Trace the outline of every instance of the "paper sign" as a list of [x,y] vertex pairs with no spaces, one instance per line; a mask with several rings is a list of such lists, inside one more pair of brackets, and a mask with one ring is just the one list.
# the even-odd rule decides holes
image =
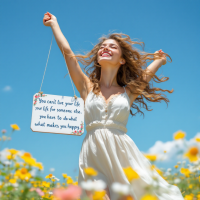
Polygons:
[[79,98],[75,99],[75,97],[67,96],[63,96],[44,94],[36,93],[33,97],[32,115],[31,126],[31,130],[35,132],[56,133],[58,134],[81,135],[84,133],[84,102],[82,98]]

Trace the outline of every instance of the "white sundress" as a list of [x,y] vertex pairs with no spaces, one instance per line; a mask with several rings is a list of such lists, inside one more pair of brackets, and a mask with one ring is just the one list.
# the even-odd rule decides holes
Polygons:
[[[117,194],[111,190],[111,185],[114,181],[123,184],[131,184],[132,193],[131,194],[134,198],[134,200],[140,200],[143,195],[146,194],[145,186],[151,185],[153,181],[152,175],[158,178],[158,184],[160,188],[159,192],[153,192],[160,200],[185,200],[177,186],[168,184],[158,173],[155,169],[152,172],[150,168],[151,163],[139,150],[132,139],[126,134],[127,130],[126,126],[130,112],[130,99],[126,92],[125,86],[124,88],[125,92],[118,95],[113,96],[107,104],[102,96],[95,95],[92,90],[91,90],[86,99],[85,104],[85,120],[87,133],[83,141],[79,158],[79,167],[78,186],[81,182],[86,180],[87,176],[84,172],[84,168],[88,167],[92,167],[98,172],[97,176],[93,177],[93,181],[102,180],[108,185],[111,200],[117,200]],[[133,181],[133,183],[129,183],[129,182],[124,173],[123,169],[130,166],[139,174],[140,178]],[[85,190],[82,190],[81,199],[86,196]]]

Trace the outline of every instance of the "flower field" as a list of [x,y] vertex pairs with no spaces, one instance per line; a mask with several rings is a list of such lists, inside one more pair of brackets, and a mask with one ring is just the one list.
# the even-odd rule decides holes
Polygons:
[[[22,153],[15,149],[5,149],[8,153],[5,160],[1,159],[2,155],[0,153],[0,200],[46,200],[50,199],[59,200],[79,200],[83,189],[90,192],[90,197],[85,197],[84,200],[94,199],[95,200],[103,200],[106,193],[105,189],[107,184],[104,181],[92,182],[92,177],[95,177],[99,173],[94,169],[89,167],[84,169],[88,177],[86,181],[78,184],[77,180],[74,180],[66,174],[62,174],[63,179],[61,181],[52,174],[47,174],[45,178],[42,177],[40,173],[43,169],[43,164],[35,160],[29,152]],[[145,155],[149,160],[152,163],[151,170],[156,170],[169,184],[178,186],[185,200],[200,200],[200,149],[199,151],[200,138],[195,138],[196,145],[188,147],[187,151],[183,153],[183,157],[188,159],[190,163],[190,168],[187,168],[185,161],[177,163],[172,169],[162,170],[155,166],[155,162],[157,159],[157,155],[147,154]],[[112,190],[119,195],[117,200],[135,200],[131,195],[131,184],[140,176],[130,167],[128,167],[124,168],[124,172],[130,183],[129,185],[124,185],[116,182],[112,184]],[[21,129],[15,124],[11,124],[12,131],[9,135],[5,129],[1,131],[2,134],[0,140],[0,150],[2,153],[2,147],[11,139],[10,136],[14,131],[18,131]],[[158,200],[156,196],[153,195],[153,191],[159,190],[159,185],[154,183],[158,180],[154,179],[156,181],[146,189],[146,194],[139,200]],[[186,134],[179,130],[174,136],[174,140],[184,140]],[[166,150],[164,153],[167,154]]]

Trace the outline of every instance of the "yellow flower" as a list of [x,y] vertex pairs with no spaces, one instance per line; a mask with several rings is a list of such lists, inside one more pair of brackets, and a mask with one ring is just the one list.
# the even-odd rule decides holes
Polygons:
[[77,181],[75,182],[71,183],[74,185],[78,185],[78,182]]
[[20,130],[20,129],[17,124],[12,124],[10,125],[13,130]]
[[184,198],[184,200],[193,200],[193,194],[189,194],[191,195],[186,195]]
[[174,140],[182,139],[186,136],[185,132],[179,130],[178,132],[177,130],[176,134],[175,132],[173,138],[174,136]]
[[52,178],[51,181],[55,182],[56,180]]
[[193,185],[191,184],[190,183],[189,188],[192,189]]
[[4,177],[6,178],[4,179],[9,180],[10,179],[10,175],[8,175]]
[[189,169],[185,168],[181,168],[180,171],[180,172],[186,176],[187,177],[189,177],[190,172],[191,173]]
[[86,168],[84,170],[87,175],[91,176],[95,176],[99,173],[97,171],[90,167]]
[[183,156],[183,157],[187,157],[188,158],[190,162],[194,162],[198,160],[198,151],[199,151],[197,147],[192,147],[187,151],[189,152],[186,152]]
[[22,156],[20,157],[23,159],[25,163],[31,166],[35,166],[36,164],[36,160],[34,158]]
[[173,167],[177,168],[180,166],[176,165]]
[[8,151],[13,155],[18,154],[16,153],[20,152],[14,149],[9,149],[6,151]]
[[58,182],[57,181],[57,185],[59,188],[61,184]]
[[51,174],[48,175],[44,178],[48,178],[46,179],[51,178],[52,178],[53,175]]
[[33,158],[32,157],[30,153],[26,152],[23,154],[24,155],[20,157],[25,161],[25,163],[30,165],[31,166],[35,166],[36,164],[36,160]]
[[52,199],[48,196],[51,196],[47,193],[46,193],[42,196],[42,200],[43,198],[48,199]]
[[67,179],[65,178],[67,178],[67,174],[62,174],[63,178]]
[[16,179],[10,179],[9,182],[13,184],[16,183]]
[[15,167],[18,168],[20,167],[20,164],[19,163],[15,163]]
[[130,183],[133,179],[138,179],[139,177],[139,175],[130,167],[126,167],[128,168],[123,168],[123,170],[126,176]]
[[73,179],[71,177],[67,179],[67,184],[72,184],[73,183]]
[[35,167],[39,168],[37,169],[43,170],[43,167],[42,163],[38,162],[36,164],[35,162]]
[[8,155],[6,156],[8,160],[14,159],[13,158],[13,156],[12,155]]
[[27,180],[28,181],[32,176],[31,175],[26,168],[24,168],[16,170],[15,174],[14,175],[15,178],[20,178],[22,180]]
[[198,142],[200,142],[200,138],[196,138],[194,139]]
[[164,154],[165,153],[168,151],[164,150]]
[[50,186],[50,182],[43,181],[42,184],[43,187],[45,187],[49,188]]
[[0,189],[3,188],[4,184],[3,182],[1,185],[0,183]]
[[157,157],[156,155],[150,154],[145,154],[144,156],[151,161],[156,161]]
[[106,191],[104,190],[102,191],[95,191],[93,195],[93,200],[104,200],[103,196],[104,197],[106,193]]
[[144,195],[141,199],[142,200],[157,200],[159,199],[155,196],[150,194],[148,194]]
[[23,157],[27,157],[31,158],[32,157],[30,153],[29,152],[25,152],[23,155]]

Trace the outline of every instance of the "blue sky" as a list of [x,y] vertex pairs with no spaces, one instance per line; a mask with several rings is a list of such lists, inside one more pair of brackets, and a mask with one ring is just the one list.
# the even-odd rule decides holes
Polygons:
[[[107,35],[110,31],[128,34],[133,39],[139,39],[145,43],[145,51],[153,53],[161,49],[172,57],[172,63],[168,63],[160,68],[155,75],[169,77],[169,81],[162,83],[154,83],[154,86],[169,90],[174,89],[173,94],[165,93],[170,101],[167,108],[166,102],[156,103],[146,102],[152,111],[147,111],[141,108],[145,115],[144,119],[142,115],[130,116],[127,126],[128,134],[142,152],[147,152],[158,141],[165,143],[173,140],[173,134],[179,130],[185,131],[187,140],[193,138],[200,130],[200,109],[199,76],[200,72],[199,61],[200,29],[199,25],[200,13],[200,2],[196,0],[190,1],[161,1],[157,0],[151,1],[144,0],[140,1],[104,1],[63,1],[45,1],[19,1],[0,1],[0,22],[1,26],[0,49],[0,94],[1,98],[0,109],[0,129],[11,130],[10,124],[18,124],[21,130],[12,134],[12,140],[4,147],[13,148],[31,153],[33,157],[44,164],[44,175],[48,174],[51,167],[55,169],[54,176],[61,177],[62,172],[74,177],[78,175],[78,164],[81,147],[86,132],[81,136],[59,135],[47,133],[32,132],[30,128],[33,95],[39,91],[50,45],[52,34],[51,28],[43,25],[42,20],[45,12],[50,12],[56,16],[61,29],[75,54],[91,50],[93,46],[103,34]],[[68,73],[64,60],[54,38],[48,65],[42,89],[43,93],[66,96],[74,96],[69,76],[63,77]],[[76,96],[80,95],[76,89]],[[170,166],[169,161],[165,166]]]

